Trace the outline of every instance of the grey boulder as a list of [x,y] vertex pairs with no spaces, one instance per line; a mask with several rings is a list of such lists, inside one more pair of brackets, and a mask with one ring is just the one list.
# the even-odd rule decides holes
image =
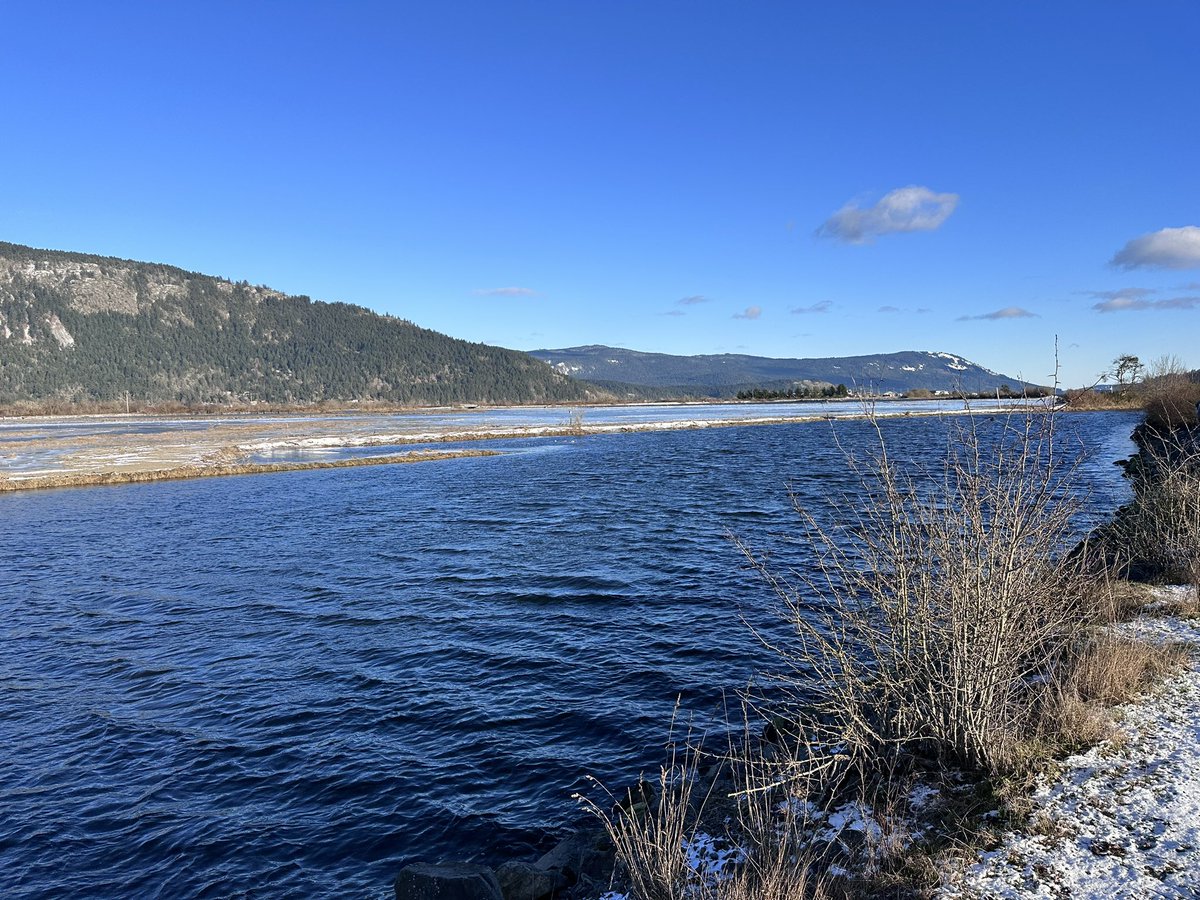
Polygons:
[[403,867],[395,881],[395,900],[504,900],[496,875],[491,868],[471,863],[414,863]]

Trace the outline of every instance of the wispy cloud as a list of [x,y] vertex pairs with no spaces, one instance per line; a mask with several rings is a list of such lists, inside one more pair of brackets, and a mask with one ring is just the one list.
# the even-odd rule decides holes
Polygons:
[[677,301],[678,305],[689,306],[711,302],[711,298],[701,295],[694,295],[690,296],[684,297]]
[[885,305],[878,308],[877,312],[887,314],[900,313],[904,311],[899,307],[889,305]]
[[853,200],[823,223],[817,231],[818,236],[828,237],[848,243],[861,244],[871,242],[875,237],[893,233],[936,230],[953,213],[959,201],[959,195],[951,193],[937,193],[926,187],[911,185],[888,192],[872,206],[863,207]]
[[1167,228],[1132,239],[1114,255],[1111,264],[1123,269],[1144,268],[1175,269],[1200,268],[1200,226],[1185,226],[1177,228]]
[[512,286],[514,287],[506,287],[486,289],[478,289],[472,292],[479,296],[508,297],[523,297],[536,296],[538,292],[530,288]]
[[1141,300],[1157,292],[1156,289],[1137,287],[1128,287],[1115,290],[1097,291],[1083,291],[1078,293],[1102,302],[1117,301],[1122,304],[1127,302]]
[[1099,300],[1091,307],[1098,312],[1105,313],[1128,311],[1139,311],[1188,310],[1200,308],[1200,295],[1188,295],[1154,299],[1150,298],[1159,291],[1145,288],[1125,288],[1120,290],[1088,292],[1088,295]]
[[789,311],[793,314],[801,315],[806,314],[823,314],[828,312],[832,307],[832,301],[827,300],[823,300],[807,306],[798,307],[794,307]]
[[666,316],[679,317],[687,315],[683,310],[671,309],[660,314]]
[[1006,320],[1024,318],[1036,318],[1040,316],[1021,307],[1012,306],[982,314],[974,315],[965,315],[958,317],[957,321],[984,320]]
[[754,320],[759,319],[762,312],[761,307],[757,306],[748,306],[743,312],[734,314],[733,318],[737,319]]

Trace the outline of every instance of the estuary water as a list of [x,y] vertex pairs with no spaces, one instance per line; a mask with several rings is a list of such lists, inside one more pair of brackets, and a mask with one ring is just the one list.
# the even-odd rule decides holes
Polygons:
[[[407,860],[474,857],[488,862],[541,850],[581,815],[571,798],[590,774],[615,787],[658,764],[675,702],[701,726],[718,721],[722,698],[774,664],[745,623],[782,635],[767,589],[743,564],[728,535],[735,534],[786,568],[807,565],[788,491],[804,499],[854,489],[844,454],[861,459],[877,445],[867,422],[843,421],[490,442],[501,456],[401,465],[0,495],[0,897],[387,897],[392,878]],[[1128,491],[1112,461],[1130,455],[1133,414],[1098,413],[1061,418],[1059,441],[1088,456],[1080,471],[1088,493],[1084,529],[1123,502]],[[936,466],[957,418],[911,418],[880,423],[892,453]],[[985,437],[1001,423],[978,416]]]

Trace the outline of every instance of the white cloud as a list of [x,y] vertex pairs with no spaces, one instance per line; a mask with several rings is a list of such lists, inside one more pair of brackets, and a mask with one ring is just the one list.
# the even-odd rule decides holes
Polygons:
[[1111,264],[1124,269],[1140,268],[1183,269],[1200,268],[1200,226],[1185,226],[1177,228],[1167,228],[1130,240],[1112,259]]
[[936,230],[954,212],[960,196],[952,193],[937,193],[926,187],[912,185],[894,190],[886,194],[875,205],[863,208],[853,200],[828,219],[817,231],[818,235],[856,244],[869,243],[874,237],[892,233]]
[[820,314],[827,313],[833,305],[831,301],[827,300],[823,300],[804,307],[794,307],[790,310],[792,314]]
[[1005,320],[1023,318],[1035,318],[1040,316],[1023,308],[1014,306],[1004,308],[987,313],[976,315],[965,315],[958,317],[958,321],[981,320]]
[[711,298],[701,295],[694,295],[690,296],[684,297],[677,301],[678,304],[688,306],[711,302]]
[[755,320],[759,318],[762,312],[761,307],[757,306],[751,306],[746,308],[743,312],[734,314],[733,318],[738,319]]
[[1154,292],[1137,289],[1128,289],[1124,291],[1104,292],[1097,292],[1094,296],[1106,298],[1094,304],[1093,309],[1102,313],[1126,311],[1163,310],[1188,310],[1200,308],[1200,296],[1183,296],[1153,300],[1148,299],[1146,295]]
[[535,296],[538,292],[532,289],[516,286],[487,289],[477,289],[473,293],[480,296],[509,297],[524,297]]

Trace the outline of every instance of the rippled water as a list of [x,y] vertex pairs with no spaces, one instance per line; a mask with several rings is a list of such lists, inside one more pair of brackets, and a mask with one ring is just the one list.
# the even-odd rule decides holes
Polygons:
[[[828,423],[506,442],[502,457],[0,496],[4,528],[0,569],[0,896],[13,897],[388,896],[391,879],[407,859],[445,856],[493,859],[542,847],[578,814],[570,798],[588,773],[617,784],[656,762],[676,696],[703,721],[715,714],[722,696],[771,664],[739,617],[773,628],[764,588],[742,566],[725,533],[731,530],[787,565],[804,565],[803,548],[785,539],[794,524],[786,488],[811,496],[849,483]],[[1129,454],[1130,414],[1094,414],[1063,419],[1095,458],[1085,466],[1093,518],[1115,507],[1126,491],[1112,460]],[[948,423],[920,418],[884,422],[887,438],[903,455],[936,459]],[[872,437],[864,422],[840,422],[836,434],[850,452],[864,452]]]

